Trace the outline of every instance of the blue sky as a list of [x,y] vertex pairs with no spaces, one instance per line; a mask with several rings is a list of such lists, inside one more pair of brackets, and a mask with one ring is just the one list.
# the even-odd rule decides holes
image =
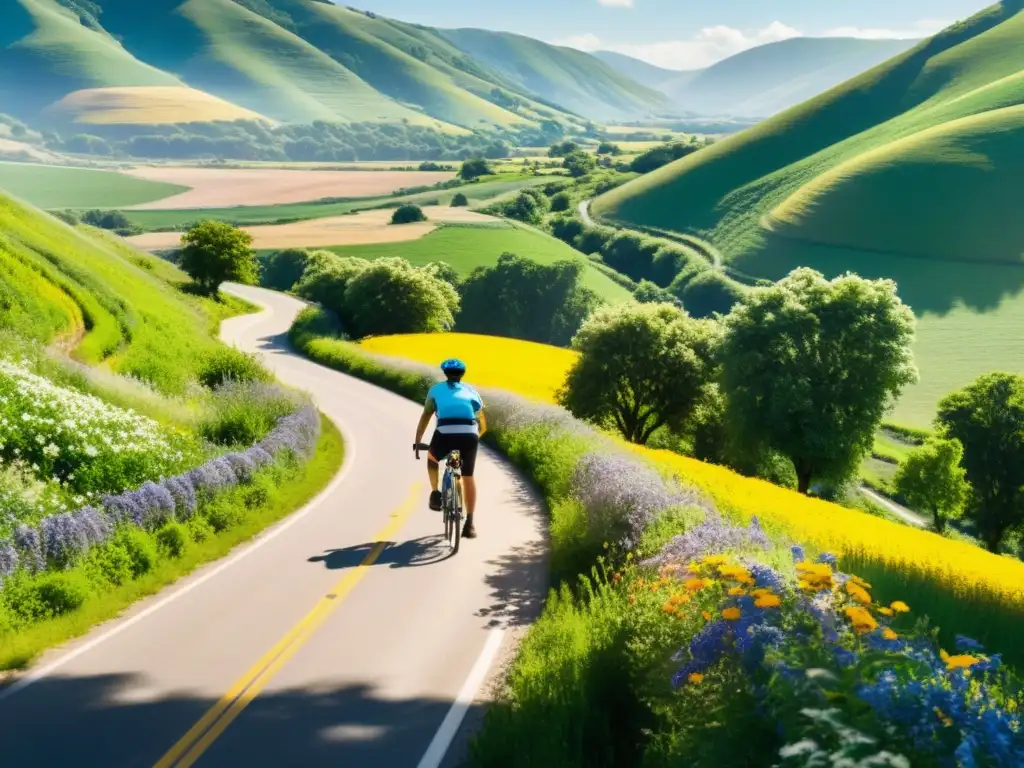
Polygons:
[[799,35],[845,35],[863,37],[923,37],[990,4],[992,0],[760,0],[522,0],[344,0],[351,5],[408,21],[443,27],[468,26],[510,31],[587,50],[601,49],[616,50],[671,68],[701,67],[755,45]]

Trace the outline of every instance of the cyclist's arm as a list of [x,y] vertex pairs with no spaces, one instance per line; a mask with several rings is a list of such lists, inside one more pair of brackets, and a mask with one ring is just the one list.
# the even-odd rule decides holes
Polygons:
[[477,420],[480,426],[480,430],[479,435],[481,437],[486,433],[487,429],[487,422],[483,408],[477,413]]
[[435,411],[435,404],[432,397],[428,397],[425,403],[417,428],[415,443],[420,444],[431,419]]

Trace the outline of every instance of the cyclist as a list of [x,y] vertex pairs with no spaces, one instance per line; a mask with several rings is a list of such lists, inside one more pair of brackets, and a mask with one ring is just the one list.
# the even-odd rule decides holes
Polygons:
[[462,484],[466,510],[466,520],[462,535],[466,538],[476,538],[474,515],[477,495],[474,477],[474,469],[480,437],[487,431],[481,396],[471,387],[462,382],[467,367],[460,359],[446,359],[440,366],[447,380],[437,383],[429,390],[417,428],[415,444],[420,444],[432,416],[436,413],[437,425],[429,446],[427,467],[431,488],[429,507],[438,512],[442,507],[442,498],[439,488],[439,463],[453,450],[460,451],[462,467]]

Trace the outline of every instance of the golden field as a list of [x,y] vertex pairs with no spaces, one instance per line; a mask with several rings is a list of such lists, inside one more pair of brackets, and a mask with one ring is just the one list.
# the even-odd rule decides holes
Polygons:
[[[869,562],[890,571],[925,580],[952,597],[960,595],[973,603],[979,599],[1017,611],[1024,610],[1024,564],[1020,560],[997,556],[979,548],[791,491],[761,480],[746,478],[730,470],[664,451],[618,442],[709,495],[723,510],[746,520],[756,515],[768,528],[784,531],[798,541],[833,553]],[[577,354],[569,350],[510,339],[458,334],[426,334],[375,338],[361,344],[367,351],[436,365],[449,356],[460,356],[468,365],[467,380],[479,386],[501,388],[537,401],[552,402]]]

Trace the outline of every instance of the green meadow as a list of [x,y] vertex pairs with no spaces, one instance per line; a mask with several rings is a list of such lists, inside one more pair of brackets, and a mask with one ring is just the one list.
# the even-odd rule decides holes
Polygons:
[[117,208],[154,202],[187,191],[188,187],[138,178],[117,172],[83,168],[0,162],[0,190],[42,209],[59,209],[63,208],[92,209]]

